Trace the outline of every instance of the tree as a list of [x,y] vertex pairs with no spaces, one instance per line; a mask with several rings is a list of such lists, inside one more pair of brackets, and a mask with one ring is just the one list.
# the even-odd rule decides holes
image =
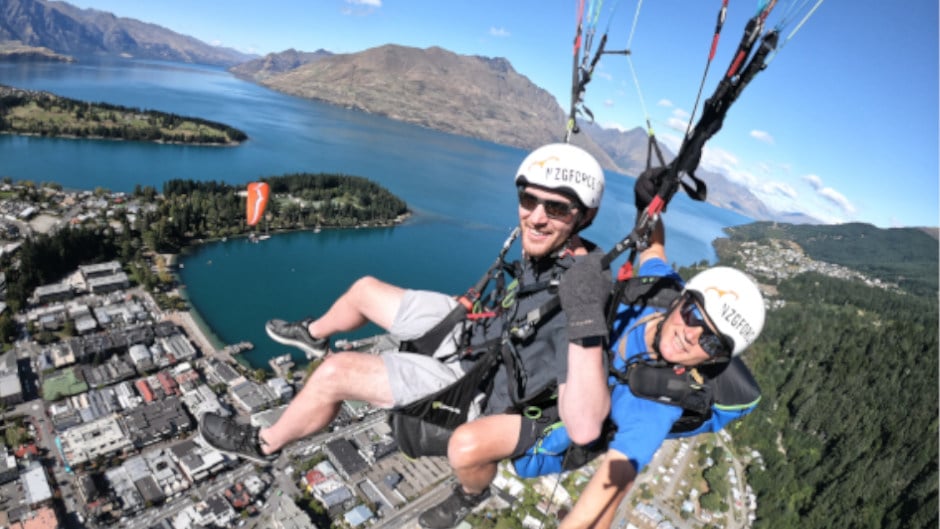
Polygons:
[[714,512],[720,512],[726,510],[723,506],[723,500],[722,496],[712,491],[711,491],[701,496],[700,500],[700,504],[703,509]]
[[3,314],[0,314],[0,342],[5,343],[12,343],[17,336],[17,325],[15,321],[8,313],[4,312]]
[[62,330],[64,336],[72,337],[76,335],[75,321],[70,318],[68,318],[65,322],[63,326],[63,332]]

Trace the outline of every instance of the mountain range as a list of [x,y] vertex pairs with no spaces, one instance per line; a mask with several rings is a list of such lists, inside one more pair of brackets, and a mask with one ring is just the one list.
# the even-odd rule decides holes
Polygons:
[[93,9],[81,9],[65,2],[41,0],[3,0],[0,4],[0,41],[15,41],[27,46],[47,48],[58,53],[73,56],[114,56],[222,66],[231,66],[257,57],[228,48],[213,46],[194,38],[176,33],[163,27]]
[[[150,59],[223,66],[239,77],[291,95],[313,99],[443,131],[525,149],[565,139],[567,114],[552,95],[515,70],[507,59],[460,55],[438,47],[420,49],[390,44],[350,54],[335,54],[325,50],[305,52],[292,49],[259,57],[208,44],[162,27],[92,9],[81,9],[64,2],[45,0],[4,0],[0,5],[0,40],[21,49],[37,48],[36,58],[50,51],[79,60],[84,56],[99,56]],[[635,176],[645,168],[649,138],[641,127],[626,131],[604,128],[589,122],[580,122],[581,133],[573,134],[571,141],[592,153],[605,168]],[[773,220],[794,223],[820,223],[805,215],[773,211],[744,186],[731,181],[723,175],[699,170],[696,175],[708,183],[708,202],[759,220]],[[663,145],[659,144],[668,162],[675,155]]]

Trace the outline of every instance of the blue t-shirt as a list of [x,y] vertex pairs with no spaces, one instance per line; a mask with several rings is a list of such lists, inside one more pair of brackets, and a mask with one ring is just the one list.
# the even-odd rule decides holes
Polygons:
[[[617,384],[615,378],[611,377],[610,383],[615,385],[611,394],[611,418],[617,428],[609,447],[627,456],[638,472],[646,466],[668,435],[673,425],[682,415],[682,408],[636,397],[625,384]],[[648,307],[640,310],[622,304],[612,328],[614,357],[611,366],[618,371],[624,371],[628,361],[637,357],[649,358],[644,338],[647,324],[635,322],[664,309]],[[672,268],[661,259],[653,258],[643,263],[638,270],[638,276],[666,276],[682,281]],[[623,356],[620,351],[627,352]]]

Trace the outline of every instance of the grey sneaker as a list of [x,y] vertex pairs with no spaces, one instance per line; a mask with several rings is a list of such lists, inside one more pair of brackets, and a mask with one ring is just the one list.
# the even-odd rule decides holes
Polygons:
[[471,495],[465,492],[459,482],[454,488],[454,492],[442,502],[421,514],[418,521],[421,527],[425,529],[449,529],[454,527],[458,524],[476,507],[490,496],[489,488],[476,495]]
[[198,427],[200,434],[207,444],[220,451],[233,456],[248,459],[259,464],[266,465],[277,459],[278,453],[264,454],[261,450],[261,441],[258,435],[259,429],[246,424],[236,422],[233,418],[223,416],[210,412],[203,415]]
[[277,342],[302,349],[309,359],[322,358],[329,350],[329,338],[313,338],[307,329],[313,318],[308,318],[294,323],[278,319],[269,320],[264,327],[270,337]]

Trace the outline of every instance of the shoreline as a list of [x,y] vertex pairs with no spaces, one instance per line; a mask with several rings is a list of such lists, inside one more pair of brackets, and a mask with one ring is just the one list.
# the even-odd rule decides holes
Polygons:
[[[178,294],[185,300],[189,308],[185,311],[176,311],[172,313],[175,322],[186,329],[193,339],[203,349],[206,356],[210,355],[221,358],[225,361],[237,364],[247,369],[253,369],[250,362],[240,354],[233,354],[231,350],[233,346],[224,342],[214,331],[195,307],[183,289],[177,289]],[[182,283],[178,275],[174,274],[179,282]]]
[[[184,311],[161,311],[161,320],[172,322],[181,328],[189,338],[202,353],[204,357],[215,357],[227,362],[245,366],[245,362],[239,360],[211,329],[196,309],[191,308]],[[158,306],[151,293],[142,288],[138,288],[138,293],[149,298],[149,302],[154,306]],[[180,294],[192,308],[192,306],[185,294]]]
[[252,369],[245,359],[230,352],[230,346],[217,346],[214,342],[219,339],[204,322],[198,312],[191,309],[186,311],[175,311],[166,313],[166,319],[181,327],[202,352],[204,357],[211,357],[218,358],[227,363],[237,365],[248,369]]
[[237,141],[224,143],[214,142],[206,142],[202,143],[161,140],[144,140],[98,136],[91,135],[83,136],[63,134],[53,135],[47,135],[40,132],[27,132],[16,130],[2,130],[0,134],[57,139],[75,140],[108,141],[120,142],[127,141],[165,145],[176,145],[200,147],[236,147],[245,142]]
[[[271,230],[263,234],[271,236],[301,232],[317,233],[329,230],[352,230],[392,228],[405,225],[415,214],[409,209],[407,212],[386,223],[364,223],[351,226],[326,226],[291,228],[280,228]],[[253,235],[258,236],[254,231],[218,237],[206,238],[194,238],[186,243],[176,254],[164,254],[175,257],[175,262],[179,262],[180,257],[187,254],[191,250],[202,245],[215,242],[224,242],[228,239],[234,239],[249,238]]]

